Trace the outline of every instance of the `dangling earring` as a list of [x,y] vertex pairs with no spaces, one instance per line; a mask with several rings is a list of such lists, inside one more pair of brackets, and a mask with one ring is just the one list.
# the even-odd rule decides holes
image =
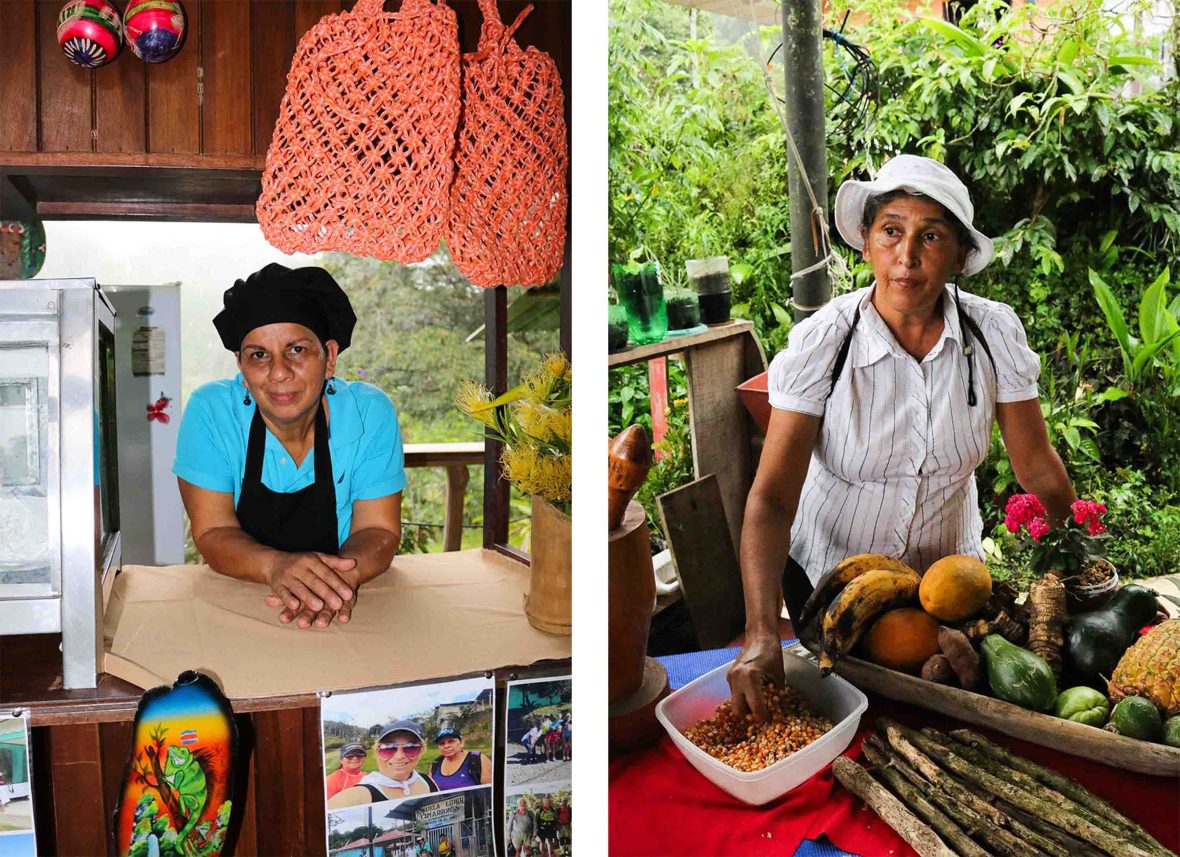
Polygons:
[[243,403],[246,407],[253,403],[249,391],[247,390],[245,395],[243,399]]
[[326,386],[326,393],[329,395],[334,395],[336,392],[336,388],[334,382],[334,375],[328,379]]

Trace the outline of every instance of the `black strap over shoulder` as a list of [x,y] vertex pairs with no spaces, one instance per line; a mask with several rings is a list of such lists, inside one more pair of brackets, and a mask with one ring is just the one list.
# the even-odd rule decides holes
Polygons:
[[[964,339],[963,352],[968,362],[968,383],[967,402],[970,407],[974,407],[977,403],[974,387],[974,348],[968,340],[973,339],[980,343],[992,366],[994,374],[996,370],[995,361],[989,346],[979,326],[964,309],[956,287],[956,311]],[[830,398],[841,375],[849,353],[853,336],[861,316],[859,304],[854,313],[851,325],[840,346],[832,370],[830,387],[825,400]]]
[[851,346],[853,334],[860,320],[860,308],[858,304],[855,310],[851,325],[845,337],[842,342],[832,369],[830,388],[825,400],[831,397],[837,382],[842,373]]

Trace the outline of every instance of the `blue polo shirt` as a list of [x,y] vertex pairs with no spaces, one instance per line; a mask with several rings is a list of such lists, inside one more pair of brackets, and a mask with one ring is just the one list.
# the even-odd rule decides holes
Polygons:
[[[336,393],[328,398],[329,441],[336,495],[339,544],[343,544],[349,536],[353,501],[375,499],[402,491],[406,484],[403,448],[395,407],[384,391],[364,382],[350,382],[335,378]],[[190,483],[208,490],[233,494],[236,509],[240,496],[251,423],[256,406],[242,404],[246,393],[240,374],[233,378],[206,383],[193,392],[183,412],[172,473]],[[267,428],[262,473],[263,484],[272,491],[289,494],[315,483],[314,448],[299,467]]]

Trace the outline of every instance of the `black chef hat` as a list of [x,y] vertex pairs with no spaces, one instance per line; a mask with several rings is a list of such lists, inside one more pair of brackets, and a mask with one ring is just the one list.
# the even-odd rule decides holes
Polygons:
[[292,270],[280,264],[272,263],[226,290],[223,297],[224,308],[212,319],[224,347],[233,352],[240,351],[242,342],[249,332],[264,325],[276,323],[298,323],[312,330],[321,341],[336,340],[341,353],[349,346],[356,318],[347,295],[328,272],[319,267],[305,267]]

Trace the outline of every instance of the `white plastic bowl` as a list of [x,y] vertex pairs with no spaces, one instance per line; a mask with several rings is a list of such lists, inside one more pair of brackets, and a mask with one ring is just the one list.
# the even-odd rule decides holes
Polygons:
[[708,755],[685,737],[684,730],[712,717],[721,703],[731,698],[726,676],[730,664],[725,664],[696,679],[664,699],[656,706],[656,716],[686,759],[709,780],[738,799],[752,805],[764,804],[794,789],[829,764],[848,747],[856,733],[860,719],[868,704],[867,697],[854,686],[834,673],[823,679],[812,655],[797,643],[783,650],[786,684],[798,691],[813,710],[833,723],[833,728],[810,745],[758,772],[741,772]]

